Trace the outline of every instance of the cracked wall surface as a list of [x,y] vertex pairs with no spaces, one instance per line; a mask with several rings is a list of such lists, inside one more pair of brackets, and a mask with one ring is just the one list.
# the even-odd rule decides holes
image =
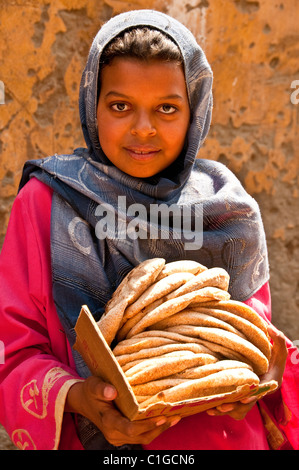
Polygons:
[[[220,160],[232,170],[260,205],[267,237],[270,261],[273,310],[273,323],[293,340],[299,340],[299,229],[299,202],[298,182],[299,150],[298,146],[299,94],[295,91],[299,84],[299,31],[298,27],[299,5],[297,0],[265,0],[261,1],[239,0],[139,0],[128,2],[120,0],[40,0],[0,0],[0,84],[4,85],[5,101],[0,107],[0,247],[3,241],[12,203],[15,198],[23,164],[28,159],[44,157],[56,153],[67,153],[84,144],[79,120],[77,103],[80,78],[91,42],[102,23],[115,14],[132,9],[152,8],[171,14],[190,28],[204,49],[214,71],[214,109],[211,130],[199,157]],[[0,448],[11,449],[10,440],[1,431]]]

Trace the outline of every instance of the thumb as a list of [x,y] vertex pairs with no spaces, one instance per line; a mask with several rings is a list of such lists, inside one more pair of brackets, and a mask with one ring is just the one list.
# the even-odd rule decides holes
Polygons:
[[116,390],[112,385],[108,384],[105,383],[104,386],[103,391],[103,395],[104,399],[109,400],[107,401],[113,400],[115,399],[117,395],[117,391]]
[[288,353],[286,342],[286,339],[283,333],[277,329],[271,324],[269,324],[267,329],[273,343],[272,348],[271,356],[269,364],[269,368],[267,372],[261,378],[260,376],[261,381],[273,380],[277,380],[279,387],[281,385],[287,357]]
[[267,328],[267,330],[273,342],[272,351],[272,357],[273,355],[277,361],[278,358],[279,362],[284,363],[286,359],[288,352],[286,343],[286,339],[283,333],[272,325],[273,324],[269,324]]
[[87,379],[89,391],[99,400],[110,401],[114,400],[117,396],[117,391],[114,386],[103,381],[99,378],[94,376],[92,376]]

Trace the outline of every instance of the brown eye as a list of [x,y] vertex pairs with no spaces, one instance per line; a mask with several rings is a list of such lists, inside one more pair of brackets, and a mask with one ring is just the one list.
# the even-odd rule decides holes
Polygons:
[[161,113],[162,112],[164,114],[169,114],[167,115],[175,113],[177,110],[177,108],[171,105],[166,104],[162,105],[159,109]]
[[129,108],[127,104],[125,103],[114,103],[111,107],[114,111],[123,112],[127,111]]

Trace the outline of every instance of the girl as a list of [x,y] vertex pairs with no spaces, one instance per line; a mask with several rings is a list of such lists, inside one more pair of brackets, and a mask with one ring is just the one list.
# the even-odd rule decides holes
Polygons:
[[[156,11],[140,10],[119,15],[104,25],[94,40],[82,78],[80,90],[80,115],[87,148],[75,150],[73,155],[58,155],[42,160],[33,160],[25,165],[19,193],[15,201],[2,253],[0,266],[1,292],[0,330],[5,349],[5,363],[0,366],[0,420],[17,446],[29,449],[100,449],[127,448],[173,449],[269,449],[271,441],[278,449],[298,446],[297,418],[284,413],[289,407],[298,402],[298,392],[288,384],[297,377],[291,366],[292,351],[290,342],[270,324],[269,275],[265,237],[258,206],[227,168],[216,162],[196,159],[198,151],[207,134],[210,125],[212,105],[212,72],[203,52],[190,32],[176,20]],[[209,267],[222,266],[230,273],[232,298],[251,304],[269,323],[269,331],[273,341],[273,355],[267,379],[276,379],[281,387],[267,401],[231,404],[183,419],[158,417],[131,423],[113,405],[117,390],[91,375],[81,358],[72,348],[75,340],[74,327],[82,305],[87,304],[98,322],[113,292],[127,273],[144,259],[162,256],[168,262],[180,259],[193,259]],[[112,207],[117,215],[118,227],[128,227],[131,218],[127,209],[136,203],[145,208],[148,217],[154,204],[190,209],[190,226],[195,227],[198,205],[203,211],[203,240],[201,246],[186,246],[183,232],[179,238],[171,225],[165,237],[145,238],[144,233],[150,233],[148,220],[143,220],[147,230],[141,234],[128,232],[125,236],[99,224],[99,208]],[[119,205],[119,196],[125,203],[125,211]]]

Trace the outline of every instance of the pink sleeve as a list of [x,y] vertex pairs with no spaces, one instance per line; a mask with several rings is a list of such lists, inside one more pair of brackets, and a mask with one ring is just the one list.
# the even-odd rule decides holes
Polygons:
[[51,294],[50,237],[51,191],[41,183],[34,179],[27,184],[17,197],[13,207],[7,232],[0,258],[0,363],[0,421],[9,434],[14,444],[23,449],[57,449],[64,438],[61,429],[66,426],[69,432],[69,446],[80,448],[70,413],[64,413],[65,399],[70,386],[79,379],[72,365],[66,340],[53,305]]
[[271,316],[272,318],[271,309],[271,297],[269,283],[267,282],[249,299],[244,302],[255,310],[263,319],[267,321],[267,323],[271,322]]

